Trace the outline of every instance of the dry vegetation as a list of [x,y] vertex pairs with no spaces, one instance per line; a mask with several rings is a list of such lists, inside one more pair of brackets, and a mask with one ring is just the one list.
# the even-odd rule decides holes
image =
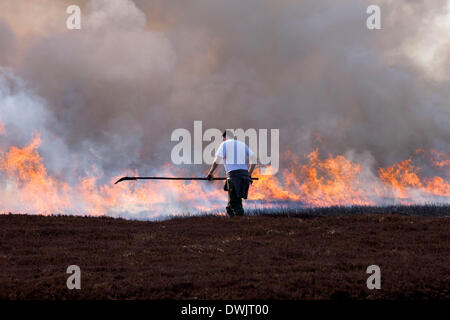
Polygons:
[[[232,219],[215,216],[180,218],[157,222],[132,221],[119,219],[63,216],[0,215],[0,299],[161,299],[165,298],[186,299],[380,299],[450,299],[450,218],[441,216],[426,217],[384,214],[331,215],[315,216],[307,213],[287,216],[259,215]],[[366,267],[372,264],[380,265],[382,274],[382,289],[370,291],[366,287]],[[67,290],[66,285],[66,267],[73,264],[79,265],[82,272],[82,290]]]

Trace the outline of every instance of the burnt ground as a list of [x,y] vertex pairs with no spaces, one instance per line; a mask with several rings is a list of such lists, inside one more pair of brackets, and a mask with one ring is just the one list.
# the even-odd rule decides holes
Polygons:
[[[211,216],[180,218],[156,222],[133,221],[120,219],[64,216],[0,215],[0,299],[290,299],[450,299],[450,217],[409,216],[394,214],[358,214],[349,216],[314,216],[310,215],[278,216],[249,216],[230,219],[225,217]],[[381,290],[369,290],[366,286],[366,267],[373,264],[381,267]],[[75,264],[81,267],[81,290],[67,290],[67,266]]]

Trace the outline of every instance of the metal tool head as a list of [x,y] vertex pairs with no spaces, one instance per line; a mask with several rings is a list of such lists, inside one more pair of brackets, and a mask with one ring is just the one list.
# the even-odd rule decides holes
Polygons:
[[137,181],[138,179],[134,177],[123,177],[121,178],[115,182],[115,184],[120,183],[118,182],[129,180],[133,180]]

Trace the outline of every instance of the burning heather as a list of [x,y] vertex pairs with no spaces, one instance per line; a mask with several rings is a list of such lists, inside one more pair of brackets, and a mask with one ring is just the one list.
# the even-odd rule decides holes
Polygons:
[[[319,152],[317,148],[303,159],[289,152],[286,156],[290,164],[281,174],[260,176],[260,181],[254,182],[249,200],[254,207],[289,206],[301,205],[306,206],[386,205],[392,204],[449,203],[450,191],[449,177],[450,171],[450,157],[442,152],[418,150],[408,159],[376,171],[341,155],[319,159]],[[172,214],[201,211],[217,211],[224,207],[225,197],[220,188],[201,182],[194,181],[187,183],[177,181],[122,184],[112,184],[119,176],[111,177],[109,183],[99,185],[97,176],[80,177],[75,185],[49,174],[38,151],[41,141],[40,135],[36,134],[28,145],[21,147],[12,147],[0,155],[0,172],[2,176],[1,195],[2,211],[13,211],[43,214],[56,213],[72,213],[97,215],[114,214],[128,214],[154,216],[164,212]],[[426,160],[431,168],[443,176],[427,176],[423,174],[425,167],[417,167],[418,160]],[[169,164],[157,170],[169,175],[180,171]],[[124,170],[124,174],[134,173]],[[220,199],[213,202],[209,199]]]
[[280,166],[276,175],[263,175],[251,186],[247,208],[300,207],[450,203],[450,84],[448,72],[450,65],[450,13],[447,1],[378,1],[383,13],[382,30],[367,30],[366,9],[373,1],[329,0],[281,1],[191,1],[187,7],[182,1],[100,0],[79,0],[82,13],[82,30],[69,30],[66,26],[68,0],[27,1],[23,0],[1,0],[0,5],[0,213],[83,214],[148,218],[191,212],[223,212],[227,197],[220,182],[190,181],[113,182],[125,175],[205,176],[208,165],[174,165],[170,160],[171,132],[178,128],[187,128],[200,119],[206,128],[279,129]]

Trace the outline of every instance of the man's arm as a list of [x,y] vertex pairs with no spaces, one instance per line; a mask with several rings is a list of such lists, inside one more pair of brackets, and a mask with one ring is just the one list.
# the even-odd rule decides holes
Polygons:
[[214,162],[212,164],[208,174],[207,177],[210,181],[213,176],[213,174],[216,169],[218,165],[219,158],[223,159],[224,155],[224,142],[222,142],[217,151],[216,154]]
[[247,150],[249,151],[248,164],[250,165],[249,168],[249,174],[251,178],[253,172],[256,167],[257,159],[256,155],[249,149]]
[[215,160],[212,165],[211,166],[211,167],[207,176],[208,179],[211,180],[213,176],[213,174],[216,169],[218,165]]
[[257,164],[253,163],[250,165],[249,172],[250,177],[251,177],[254,170],[256,166],[256,165]]

